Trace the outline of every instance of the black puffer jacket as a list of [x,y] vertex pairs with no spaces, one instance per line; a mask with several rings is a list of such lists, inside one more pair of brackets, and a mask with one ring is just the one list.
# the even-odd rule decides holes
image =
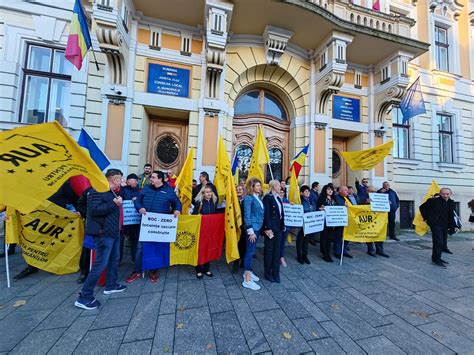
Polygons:
[[[92,189],[88,192],[87,205],[86,234],[94,236],[114,237],[117,238],[120,236],[120,208],[112,201],[115,197],[114,193],[111,191],[100,193]],[[122,190],[119,195],[123,194]]]

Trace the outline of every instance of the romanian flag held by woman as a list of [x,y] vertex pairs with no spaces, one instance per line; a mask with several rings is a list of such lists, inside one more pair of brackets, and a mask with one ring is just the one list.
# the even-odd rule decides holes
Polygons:
[[65,53],[65,58],[67,59],[79,70],[81,69],[83,60],[92,44],[88,27],[85,15],[79,0],[76,0],[73,12],[73,16],[71,22],[69,35]]

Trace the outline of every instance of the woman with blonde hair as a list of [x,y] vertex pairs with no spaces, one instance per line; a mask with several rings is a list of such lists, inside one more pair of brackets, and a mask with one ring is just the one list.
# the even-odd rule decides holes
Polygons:
[[280,247],[282,235],[285,229],[284,221],[283,202],[280,197],[281,185],[278,180],[271,180],[269,183],[269,193],[263,198],[264,212],[263,230],[264,240],[264,267],[265,277],[268,281],[280,283],[280,277],[279,273],[280,267]]
[[261,197],[262,188],[261,181],[256,178],[252,178],[247,181],[246,189],[247,193],[243,202],[244,227],[247,232],[246,247],[246,252],[244,258],[244,272],[243,277],[244,279],[242,283],[243,287],[253,290],[259,290],[261,287],[256,283],[260,279],[253,273],[252,266],[252,258],[255,252],[259,234],[262,228],[264,216],[264,206]]
[[[206,186],[200,190],[195,199],[193,214],[195,215],[199,214],[203,215],[214,214],[216,213],[217,205],[217,197],[213,191],[211,186]],[[204,274],[209,277],[213,277],[213,273],[209,270],[210,266],[210,261],[201,265],[197,265],[195,269],[196,271],[196,277],[201,280]]]

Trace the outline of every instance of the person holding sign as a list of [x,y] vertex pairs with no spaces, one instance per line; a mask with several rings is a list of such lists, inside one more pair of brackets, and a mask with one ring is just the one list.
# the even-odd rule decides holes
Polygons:
[[[139,179],[137,175],[133,173],[128,175],[126,181],[126,185],[123,189],[124,195],[124,201],[135,201],[139,195],[140,189],[138,186],[138,181]],[[129,238],[130,244],[131,259],[132,263],[135,263],[135,259],[138,242],[140,228],[140,224],[131,224],[129,225],[124,225],[124,231],[125,235]]]
[[[388,254],[384,253],[384,242],[382,241],[380,242],[367,242],[367,253],[371,256],[376,257],[374,256],[379,255],[386,258],[390,258]],[[375,193],[377,189],[373,186],[368,186],[367,191],[367,193]],[[363,204],[370,204],[370,198],[368,198]]]
[[252,272],[252,258],[255,252],[259,234],[262,228],[264,219],[264,206],[260,196],[262,191],[261,181],[256,178],[252,178],[247,181],[247,194],[244,198],[243,204],[244,208],[244,222],[248,237],[246,241],[246,253],[244,257],[244,272],[243,276],[244,280],[242,283],[243,287],[257,291],[262,287],[255,282],[261,280]]
[[283,203],[282,199],[280,197],[281,185],[278,180],[271,180],[269,183],[269,193],[263,198],[264,212],[263,232],[264,238],[264,267],[265,277],[268,281],[280,283],[280,277],[279,273],[280,267],[280,247],[282,235],[285,230],[284,220]]
[[388,234],[390,239],[398,241],[400,240],[396,237],[395,230],[395,222],[396,212],[398,209],[400,204],[398,195],[395,191],[391,189],[390,184],[387,180],[383,182],[383,187],[376,192],[388,194],[389,197],[390,211],[388,215]]
[[[176,219],[180,213],[182,207],[181,203],[175,193],[174,189],[169,186],[165,181],[165,174],[161,171],[153,171],[150,177],[150,184],[145,186],[134,203],[137,210],[141,215],[146,215],[147,212],[170,214],[174,214]],[[127,282],[130,283],[135,281],[140,278],[143,270],[142,267],[143,245],[144,242],[138,242],[137,251],[135,258],[136,262],[135,263],[134,272],[127,278]],[[150,281],[154,283],[158,282],[158,270],[151,270],[150,275]]]
[[[217,209],[217,197],[212,190],[211,186],[205,186],[197,195],[194,201],[195,201],[193,213],[195,215],[200,214],[202,215],[215,214]],[[202,265],[198,265],[195,267],[196,273],[196,277],[201,280],[204,274],[209,277],[213,277],[213,273],[209,270],[210,266],[210,261]]]
[[[308,254],[308,248],[309,240],[312,235],[305,236],[303,228],[298,231],[296,243],[297,257],[297,261],[301,264],[311,264],[307,256]],[[301,200],[303,208],[304,213],[316,211],[317,210],[316,203],[311,196],[311,192],[309,186],[303,185],[300,189]]]
[[[321,239],[320,243],[321,245],[321,251],[324,261],[329,262],[334,262],[330,255],[331,246],[334,236],[337,227],[328,227],[325,221],[325,226],[321,234]],[[334,191],[330,185],[325,185],[322,190],[317,202],[317,208],[320,210],[324,210],[326,206],[335,206],[336,202],[333,197]]]

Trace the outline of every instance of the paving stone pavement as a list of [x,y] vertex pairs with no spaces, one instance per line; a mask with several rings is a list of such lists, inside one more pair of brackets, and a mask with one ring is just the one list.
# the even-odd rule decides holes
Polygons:
[[[257,292],[243,289],[241,272],[232,275],[230,266],[221,261],[212,263],[213,278],[195,279],[193,267],[181,266],[160,271],[160,281],[153,285],[146,279],[136,281],[123,293],[106,296],[98,292],[97,297],[103,305],[98,310],[84,311],[74,307],[73,303],[80,288],[76,283],[77,274],[58,276],[42,272],[12,283],[12,288],[7,290],[4,261],[0,258],[0,353],[25,354],[199,354],[235,354],[260,353],[291,354],[474,354],[474,234],[462,234],[450,239],[449,246],[454,255],[443,254],[443,259],[450,261],[447,270],[430,264],[431,247],[429,237],[418,239],[403,237],[401,242],[387,242],[385,247],[390,259],[366,255],[366,245],[351,244],[352,259],[345,259],[343,265],[323,262],[319,256],[319,246],[309,248],[311,265],[301,265],[296,262],[294,246],[286,246],[288,267],[281,269],[282,284],[261,281],[262,289]],[[18,253],[11,257],[11,274],[15,275],[26,265]],[[259,247],[255,261],[255,274],[263,275],[263,249]],[[131,270],[131,266],[125,259],[120,268],[120,279],[124,280]]]

